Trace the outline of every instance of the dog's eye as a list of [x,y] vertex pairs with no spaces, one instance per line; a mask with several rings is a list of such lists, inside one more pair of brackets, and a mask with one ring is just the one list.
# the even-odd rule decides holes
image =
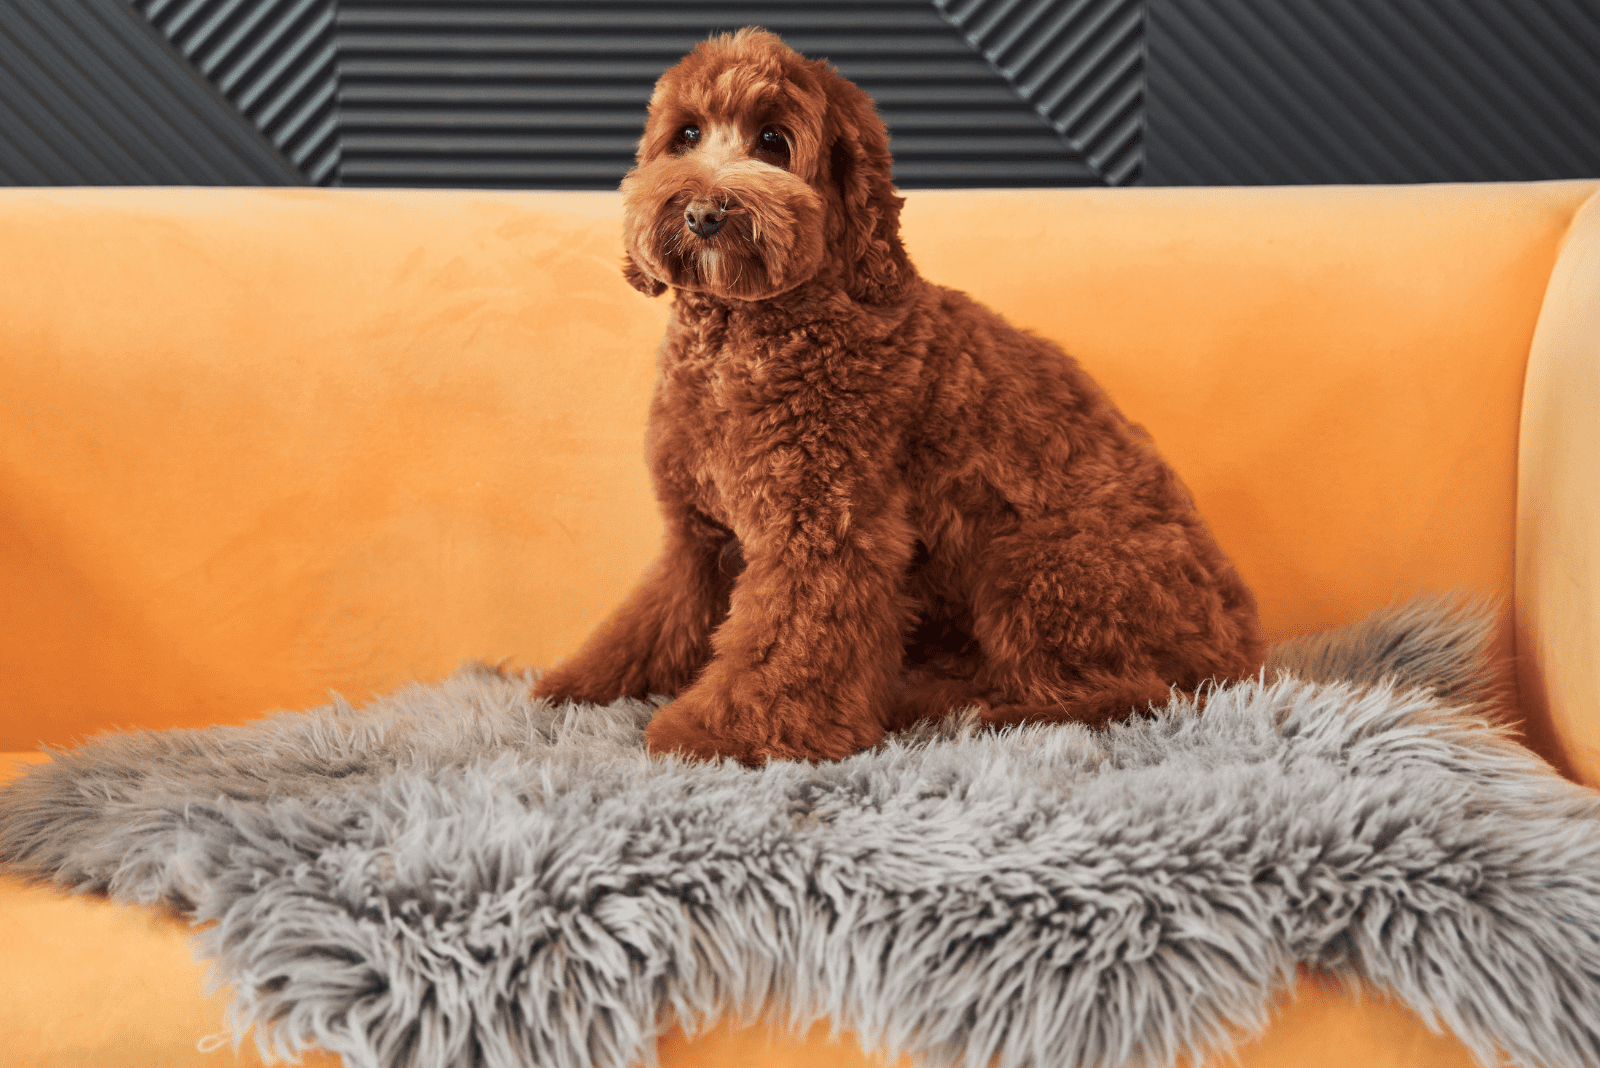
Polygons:
[[765,127],[758,136],[758,146],[764,152],[776,156],[787,158],[789,152],[787,140],[779,130],[773,127]]
[[701,136],[701,131],[699,127],[694,125],[688,125],[680,129],[677,136],[677,144],[683,147],[692,147],[700,142]]

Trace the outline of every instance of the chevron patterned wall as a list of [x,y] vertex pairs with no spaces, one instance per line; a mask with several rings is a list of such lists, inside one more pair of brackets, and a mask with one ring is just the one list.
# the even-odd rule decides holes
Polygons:
[[876,97],[892,133],[902,186],[1165,185],[1508,180],[1600,176],[1600,0],[169,0],[0,0],[0,184],[312,184],[609,189],[627,167],[653,78],[707,32],[764,24],[810,55],[826,56]]

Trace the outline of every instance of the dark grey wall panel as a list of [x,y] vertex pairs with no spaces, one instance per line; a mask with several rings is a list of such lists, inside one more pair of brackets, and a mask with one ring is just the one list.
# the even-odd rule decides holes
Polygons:
[[876,98],[892,132],[898,181],[905,186],[1101,184],[1101,174],[1037,115],[946,21],[929,0],[792,0],[786,3],[696,3],[677,0],[591,0],[581,3],[540,0],[341,0],[338,13],[342,185],[435,185],[612,188],[629,165],[655,78],[706,35],[750,24],[766,25],[808,56],[826,57]]
[[1013,87],[1110,185],[1122,185],[1138,180],[1142,155],[1144,59],[1144,0],[933,0],[943,14]]
[[0,0],[0,183],[45,185],[190,184],[225,185],[303,184],[300,174],[181,59],[124,0]]
[[338,157],[336,110],[337,73],[334,31],[335,0],[132,0],[134,6],[314,184],[329,184],[335,179]]
[[1586,0],[1149,0],[1145,182],[1152,184],[1236,184],[1525,180],[1600,176],[1600,1]]
[[809,54],[827,57],[876,97],[890,125],[903,186],[1471,181],[1600,176],[1600,0],[601,0],[0,0],[0,182],[51,184],[303,184],[611,188],[629,164],[651,84],[661,71],[709,33],[763,23]]

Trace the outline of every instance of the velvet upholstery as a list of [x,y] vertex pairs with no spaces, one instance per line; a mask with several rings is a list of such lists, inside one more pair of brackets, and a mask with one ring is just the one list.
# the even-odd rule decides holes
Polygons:
[[[439,677],[467,657],[547,665],[571,650],[651,561],[659,531],[642,460],[642,427],[665,310],[621,280],[618,203],[612,194],[214,190],[11,190],[0,199],[0,629],[0,750],[67,743],[107,728],[203,726],[321,702],[331,688],[356,701],[410,679]],[[963,289],[1066,347],[1156,439],[1258,596],[1269,638],[1345,622],[1419,590],[1462,587],[1506,598],[1508,671],[1535,747],[1569,773],[1600,784],[1600,700],[1593,675],[1600,623],[1596,408],[1600,403],[1600,182],[1509,185],[1225,190],[913,192],[904,211],[906,245],[925,276]],[[199,1038],[222,1029],[220,995],[206,999],[180,924],[143,911],[0,886],[0,1033],[19,1064],[64,1066],[226,1064],[232,1054],[194,1052]],[[1380,998],[1356,999],[1314,976],[1242,1057],[1244,1065],[1469,1065],[1466,1049]],[[695,1040],[669,1033],[660,1047],[665,1065],[880,1063],[843,1045],[723,1026]]]

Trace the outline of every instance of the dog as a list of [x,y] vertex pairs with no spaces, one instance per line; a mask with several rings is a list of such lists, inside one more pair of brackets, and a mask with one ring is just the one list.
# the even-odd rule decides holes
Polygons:
[[1263,656],[1253,596],[1204,525],[1179,479],[1087,374],[1054,344],[1015,328],[964,294],[921,279],[902,246],[887,131],[870,97],[824,62],[804,59],[771,33],[752,28],[706,40],[657,81],[634,168],[623,178],[625,278],[645,295],[674,294],[646,441],[666,533],[662,554],[637,588],[572,657],[537,680],[535,696],[596,702],[670,694],[645,731],[651,749],[743,761],[842,759],[919,720],[974,706],[987,724],[1074,720],[1096,728],[1184,690],[1254,673]]

